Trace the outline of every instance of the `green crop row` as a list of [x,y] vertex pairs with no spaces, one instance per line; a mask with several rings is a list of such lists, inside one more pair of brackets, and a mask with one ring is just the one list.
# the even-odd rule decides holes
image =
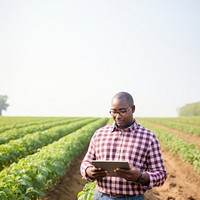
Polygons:
[[10,129],[19,128],[21,128],[32,125],[37,125],[46,123],[51,122],[59,121],[64,119],[65,118],[57,117],[58,118],[54,117],[55,118],[51,117],[2,117],[1,115],[0,120],[0,133],[1,133]]
[[158,128],[152,125],[145,121],[142,121],[141,124],[145,126],[154,132],[155,132],[161,142],[162,142],[166,145],[168,149],[182,157],[183,160],[188,162],[193,165],[197,172],[200,173],[200,149],[194,144],[189,143],[182,139],[181,139],[167,131],[160,128]]
[[172,118],[173,117],[169,118],[171,117],[167,118],[144,118],[150,121],[151,120],[167,121],[170,121],[174,123],[178,123],[190,125],[195,126],[200,126],[200,117],[196,117],[198,116],[194,117],[178,117],[174,118],[176,117]]
[[197,127],[190,125],[180,123],[171,121],[172,120],[165,120],[161,118],[146,118],[145,120],[154,122],[167,127],[175,129],[181,131],[185,133],[189,133],[195,135],[200,136],[200,127]]
[[179,117],[177,118],[171,118],[172,121],[181,123],[189,125],[200,126],[200,117]]
[[66,124],[70,122],[77,121],[81,119],[79,118],[68,118],[61,121],[52,122],[48,123],[44,123],[39,125],[34,125],[22,128],[15,128],[8,131],[6,131],[0,134],[0,144],[4,144],[10,141],[10,140],[14,140],[22,137],[26,135],[27,134],[33,133],[37,131],[43,131],[55,126],[58,126]]
[[94,195],[96,190],[96,181],[92,182],[87,182],[84,187],[82,191],[79,192],[77,196],[78,200],[93,200]]
[[74,122],[69,123],[65,125],[60,126],[51,128],[47,130],[33,133],[32,134],[28,134],[21,138],[15,140],[11,140],[10,142],[6,144],[0,145],[0,170],[10,165],[11,163],[16,162],[27,155],[35,153],[38,149],[46,145],[51,143],[56,140],[57,140],[66,135],[74,131],[91,122],[92,121],[97,120],[97,118],[83,118],[82,120]]
[[81,153],[88,143],[94,131],[106,123],[108,119],[104,118],[95,121],[70,134],[51,144],[43,148],[38,152],[34,154],[21,159],[18,163],[14,163],[9,167],[5,169],[0,172],[0,199],[3,200],[13,199],[22,200],[35,200],[39,198],[45,196],[45,191],[49,188],[53,187],[53,184],[61,177],[65,174],[73,159]]

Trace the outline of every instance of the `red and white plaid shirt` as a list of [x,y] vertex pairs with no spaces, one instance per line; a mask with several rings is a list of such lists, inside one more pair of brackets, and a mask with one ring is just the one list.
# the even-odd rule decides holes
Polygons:
[[81,174],[89,181],[93,181],[86,175],[86,169],[91,166],[92,166],[91,161],[94,160],[109,160],[124,161],[128,161],[130,165],[134,166],[142,172],[148,173],[150,177],[150,182],[149,186],[142,186],[130,181],[124,179],[119,177],[113,177],[107,176],[97,181],[98,185],[98,190],[103,193],[109,194],[138,195],[143,194],[146,190],[151,188],[155,186],[161,186],[165,181],[167,177],[167,174],[162,157],[159,142],[155,134],[146,128],[138,124],[136,120],[134,120],[134,123],[128,128],[124,130],[119,129],[115,124],[106,126],[96,131],[92,138],[87,152],[82,162],[81,167]]

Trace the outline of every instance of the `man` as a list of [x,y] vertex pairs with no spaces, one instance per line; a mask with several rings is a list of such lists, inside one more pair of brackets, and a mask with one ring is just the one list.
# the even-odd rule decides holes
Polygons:
[[[136,119],[134,119],[133,115],[135,108],[134,102],[132,96],[126,92],[119,92],[112,98],[110,113],[115,122],[113,125],[108,125],[96,131],[92,138],[87,152],[81,164],[81,174],[89,181],[97,180],[97,191],[94,197],[97,200],[104,200],[117,199],[121,200],[125,199],[134,200],[143,200],[145,191],[154,187],[163,185],[167,177],[166,169],[162,157],[159,142],[155,134],[146,128],[137,123]],[[118,176],[110,176],[106,170],[100,168],[96,168],[91,164],[92,160],[105,160],[128,161],[131,170],[116,168],[115,171]]]

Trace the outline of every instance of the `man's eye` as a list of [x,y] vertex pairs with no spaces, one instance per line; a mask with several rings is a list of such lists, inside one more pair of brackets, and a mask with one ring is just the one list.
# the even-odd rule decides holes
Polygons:
[[120,113],[126,113],[126,112],[125,108],[124,110],[120,110]]

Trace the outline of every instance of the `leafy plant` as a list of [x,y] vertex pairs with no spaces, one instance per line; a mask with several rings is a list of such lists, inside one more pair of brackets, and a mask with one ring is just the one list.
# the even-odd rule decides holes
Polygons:
[[77,196],[78,198],[78,200],[92,200],[95,192],[96,190],[96,182],[89,182],[87,183],[86,183],[82,191],[79,192]]
[[81,153],[88,143],[94,131],[102,126],[107,122],[108,118],[104,118],[100,119],[96,119],[94,122],[89,123],[76,131],[47,146],[43,147],[40,151],[34,154],[21,159],[18,163],[13,163],[9,167],[5,169],[0,172],[0,199],[3,200],[13,199],[22,200],[35,200],[40,197],[44,197],[46,189],[51,188],[55,182],[59,180],[63,176],[64,176],[72,161],[75,158]]

